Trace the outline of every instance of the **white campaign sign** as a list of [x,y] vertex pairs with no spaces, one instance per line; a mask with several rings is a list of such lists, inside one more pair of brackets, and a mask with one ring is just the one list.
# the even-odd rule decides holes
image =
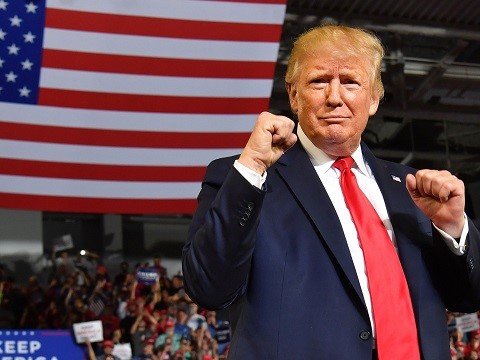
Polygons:
[[102,323],[99,319],[94,321],[85,322],[73,324],[73,329],[75,337],[77,343],[84,343],[87,338],[92,342],[98,342],[103,341],[103,330]]
[[464,333],[470,332],[479,329],[479,321],[478,317],[476,313],[473,313],[469,314],[465,314],[456,318],[456,327]]

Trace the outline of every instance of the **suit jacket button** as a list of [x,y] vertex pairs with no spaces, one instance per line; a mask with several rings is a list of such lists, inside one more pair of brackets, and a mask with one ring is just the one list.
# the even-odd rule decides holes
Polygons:
[[359,335],[360,338],[365,341],[369,339],[371,335],[369,331],[361,331],[361,333]]

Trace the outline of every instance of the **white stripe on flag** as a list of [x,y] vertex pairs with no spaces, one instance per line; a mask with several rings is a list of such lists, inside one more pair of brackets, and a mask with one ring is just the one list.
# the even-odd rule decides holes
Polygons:
[[26,105],[0,102],[0,114],[2,114],[2,120],[22,124],[46,125],[76,128],[121,130],[187,132],[232,132],[248,132],[252,130],[258,114],[186,114],[164,113],[149,113],[136,112],[134,116],[136,121],[132,121],[132,114],[128,112],[99,110],[60,108],[56,107]]
[[104,13],[119,14],[136,16],[161,17],[175,19],[187,19],[205,21],[225,21],[241,23],[276,24],[282,24],[285,11],[286,5],[282,4],[264,4],[218,1],[178,0],[146,0],[136,1],[132,4],[131,0],[100,1],[98,0],[47,0],[47,7],[66,10],[89,11]]
[[263,42],[232,41],[179,39],[126,35],[54,29],[46,28],[44,35],[44,48],[49,49],[76,51],[105,54],[113,54],[165,58],[243,61],[260,61],[275,62],[277,57],[279,43]]
[[91,198],[146,199],[190,199],[195,198],[198,193],[200,186],[198,182],[154,182],[150,181],[146,182],[138,181],[111,181],[62,179],[0,175],[0,188],[5,192],[20,194],[77,197]]
[[0,157],[15,159],[87,164],[122,165],[151,166],[206,166],[209,162],[218,157],[239,154],[242,149],[166,149],[95,146],[42,143],[25,141],[5,140],[0,139]]
[[269,97],[273,83],[272,79],[263,80],[255,79],[219,79],[176,77],[168,77],[145,75],[139,75],[104,73],[43,68],[40,86],[45,88],[62,89],[111,93],[128,94],[156,95],[198,97],[211,97],[262,98]]

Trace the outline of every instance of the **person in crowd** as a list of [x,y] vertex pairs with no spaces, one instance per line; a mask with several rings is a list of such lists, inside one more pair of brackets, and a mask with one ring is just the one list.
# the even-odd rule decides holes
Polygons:
[[103,274],[97,274],[95,281],[95,285],[92,291],[88,300],[88,304],[89,308],[97,317],[101,316],[107,304],[113,304],[113,294],[111,290],[111,285]]
[[454,347],[456,351],[456,355],[458,359],[465,359],[465,350],[466,346],[465,342],[461,341],[458,341],[454,343]]
[[45,302],[45,292],[36,275],[32,275],[28,280],[28,282],[21,290],[26,302],[20,321],[19,327],[25,329],[37,328],[39,327],[44,328],[46,327],[44,312],[47,305]]
[[73,301],[68,303],[65,314],[63,323],[65,328],[71,328],[74,323],[78,323],[90,321],[97,319],[95,315],[89,308],[81,296],[76,296]]
[[54,248],[52,251],[51,258],[54,268],[62,268],[62,272],[63,272],[67,275],[75,271],[75,266],[74,262],[69,253],[69,251],[65,250],[60,251],[57,253]]
[[192,336],[188,335],[183,335],[180,342],[180,349],[178,350],[182,355],[185,360],[192,360],[197,358],[196,353],[194,350],[194,346],[197,345],[192,343]]
[[217,358],[218,352],[218,344],[216,340],[212,337],[210,333],[206,327],[199,327],[194,333],[194,338],[197,343],[197,359],[202,359],[209,358],[212,360]]
[[[17,291],[14,279],[8,276],[5,265],[0,263],[0,329],[4,329],[15,328],[21,315],[23,308],[18,309],[18,305],[22,306],[22,304],[17,304],[16,300],[16,296]],[[18,310],[16,312],[16,306]]]
[[170,338],[166,338],[165,342],[161,345],[156,348],[157,350],[157,355],[159,360],[171,360],[173,359],[173,355],[172,344],[173,340]]
[[196,331],[198,328],[207,326],[206,325],[206,317],[202,314],[199,313],[199,309],[198,305],[192,302],[189,304],[188,311],[188,318],[187,325],[191,330],[192,331]]
[[170,298],[169,291],[169,287],[167,286],[163,286],[160,290],[160,295],[159,300],[155,303],[154,308],[157,310],[165,310],[168,312],[169,307],[173,304],[174,304],[174,300]]
[[[474,356],[477,359],[480,352],[480,329],[474,331],[470,334],[470,338],[467,343],[464,352],[467,358]],[[471,354],[474,353],[473,355]]]
[[192,330],[187,324],[188,319],[188,315],[185,308],[183,307],[178,307],[176,317],[175,328],[174,332],[182,336],[189,336]]
[[207,328],[212,338],[216,338],[217,332],[217,328],[220,324],[220,323],[217,319],[216,315],[216,311],[212,310],[206,312],[206,316]]
[[11,306],[11,288],[12,284],[8,281],[2,265],[0,263],[0,329],[7,329],[15,327],[15,316],[13,310]]
[[104,340],[102,344],[102,354],[101,354],[97,356],[89,339],[86,339],[85,343],[87,347],[89,360],[121,360],[119,357],[113,354],[114,343],[110,340]]
[[172,282],[171,286],[169,290],[170,301],[177,302],[177,303],[182,302],[189,302],[190,300],[185,292],[184,286],[183,283],[183,276],[178,274],[177,274],[172,277]]
[[94,277],[97,281],[99,280],[103,280],[107,283],[111,284],[110,277],[110,275],[108,269],[105,265],[101,264],[99,264],[96,268],[95,270]]
[[108,303],[105,307],[102,313],[98,318],[102,323],[103,333],[104,339],[112,339],[114,331],[120,329],[120,320],[114,311],[114,308],[112,304]]
[[180,343],[182,335],[175,333],[175,321],[171,319],[168,319],[165,325],[165,332],[158,335],[156,339],[155,346],[156,348],[164,346],[167,342],[171,342],[171,351],[176,352],[180,347]]
[[115,312],[116,312],[120,320],[122,320],[129,315],[129,309],[128,309],[130,297],[130,293],[126,290],[122,290],[118,293],[117,294],[114,289],[114,295],[113,299],[115,308]]
[[46,329],[61,329],[64,327],[63,318],[63,313],[61,312],[57,303],[55,300],[50,300],[50,301],[47,306],[45,313],[44,312],[46,324]]
[[452,344],[450,348],[451,356],[451,360],[458,360],[457,352],[453,345]]
[[153,338],[156,334],[155,330],[156,324],[151,324],[147,323],[147,319],[145,317],[145,309],[139,311],[135,322],[132,326],[130,331],[131,335],[132,350],[134,355],[140,355],[143,350],[143,345],[147,339]]
[[217,319],[217,315],[216,311],[209,310],[211,311],[206,311],[206,328],[211,339],[215,340],[215,346],[219,355],[224,353],[226,349],[230,343],[230,323],[226,322],[221,319]]
[[160,276],[166,278],[164,277],[168,277],[167,269],[163,266],[161,256],[158,254],[153,257],[153,267],[156,268]]
[[101,260],[99,255],[92,251],[86,250],[82,250],[77,252],[73,263],[76,269],[80,271],[90,278],[94,278],[96,274],[97,269]]
[[123,337],[123,341],[131,343],[131,329],[137,318],[137,306],[135,300],[129,300],[127,303],[123,319],[120,320],[120,327],[122,331]]
[[127,278],[130,273],[130,266],[128,262],[126,261],[121,261],[120,266],[120,270],[114,277],[113,283],[114,293],[118,293],[123,290],[127,290],[126,287]]
[[133,357],[133,360],[142,360],[146,359],[153,360],[158,360],[158,358],[154,350],[155,339],[153,338],[149,338],[145,340],[143,344],[143,348],[141,352]]
[[264,112],[259,115],[241,155],[214,160],[207,168],[182,257],[184,287],[191,299],[202,307],[209,309],[223,309],[231,314],[233,337],[229,350],[229,359],[317,359],[450,360],[449,342],[444,310],[475,312],[480,308],[480,233],[465,213],[465,191],[463,182],[448,171],[426,169],[418,170],[376,158],[361,139],[369,118],[375,114],[382,98],[381,66],[384,50],[380,41],[374,34],[362,29],[339,25],[324,25],[308,30],[295,41],[288,63],[285,80],[290,106],[298,121],[280,115]]
[[156,329],[158,334],[164,333],[166,330],[168,321],[172,322],[171,321],[168,316],[167,310],[154,310],[153,312],[153,316],[155,317],[157,324]]

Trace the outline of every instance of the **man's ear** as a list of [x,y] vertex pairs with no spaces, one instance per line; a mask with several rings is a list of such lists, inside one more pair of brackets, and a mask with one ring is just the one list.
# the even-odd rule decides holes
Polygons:
[[297,92],[295,84],[287,83],[285,85],[289,98],[290,106],[294,114],[295,112],[295,115],[298,111]]
[[369,116],[373,116],[376,113],[379,106],[380,99],[379,99],[378,95],[373,95],[370,101],[369,114]]

